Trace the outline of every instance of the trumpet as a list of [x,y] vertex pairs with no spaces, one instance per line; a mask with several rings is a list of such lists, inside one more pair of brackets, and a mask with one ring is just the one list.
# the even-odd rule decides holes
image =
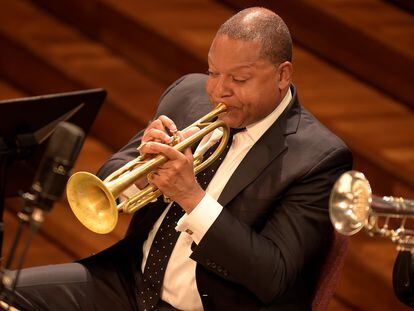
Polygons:
[[[111,232],[115,227],[118,221],[118,213],[134,213],[147,204],[156,199],[162,194],[160,190],[153,185],[149,184],[138,193],[117,204],[116,199],[137,180],[146,176],[168,160],[166,156],[160,154],[149,160],[142,156],[139,156],[114,172],[103,181],[96,176],[88,172],[78,172],[72,175],[68,182],[66,190],[69,204],[74,214],[83,225],[93,232],[103,234]],[[223,135],[217,148],[210,157],[204,160],[201,155],[194,158],[194,173],[196,174],[203,170],[216,160],[225,148],[227,144],[230,134],[230,130],[227,124],[220,120],[210,121],[220,114],[224,113],[228,110],[224,104],[219,104],[215,109],[186,128],[184,130],[197,126],[201,130],[172,147],[181,152],[195,143],[199,141],[208,134],[218,128],[222,128]]]
[[[331,192],[329,206],[330,219],[335,228],[339,233],[350,236],[365,228],[369,235],[389,238],[396,244],[399,251],[410,250],[414,249],[414,230],[405,228],[407,218],[414,218],[414,201],[404,198],[388,196],[380,197],[372,194],[370,185],[363,173],[356,171],[349,171],[341,175],[341,176],[336,182]],[[391,220],[397,222],[397,226],[391,224]]]

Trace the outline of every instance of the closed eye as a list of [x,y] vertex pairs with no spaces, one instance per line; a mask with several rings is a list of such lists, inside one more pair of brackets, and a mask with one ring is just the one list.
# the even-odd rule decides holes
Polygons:
[[232,77],[232,80],[235,82],[239,83],[243,83],[247,81],[249,79],[247,78],[240,78]]

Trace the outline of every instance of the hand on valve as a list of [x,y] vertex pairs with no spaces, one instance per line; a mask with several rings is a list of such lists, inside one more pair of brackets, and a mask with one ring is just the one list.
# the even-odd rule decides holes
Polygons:
[[[182,153],[176,150],[171,146],[174,139],[170,134],[176,133],[180,141],[188,137],[197,132],[199,128],[193,127],[183,132],[177,131],[177,127],[172,120],[165,116],[160,116],[149,125],[144,132],[141,145],[138,149],[141,155],[154,154],[154,155],[161,154],[165,155],[169,160],[148,175],[148,182],[156,186],[164,195],[178,203],[188,214],[194,209],[204,196],[204,191],[197,182],[194,175],[193,161],[193,156],[190,148],[188,148]],[[141,180],[136,181],[136,185],[140,188],[146,185],[146,180]]]

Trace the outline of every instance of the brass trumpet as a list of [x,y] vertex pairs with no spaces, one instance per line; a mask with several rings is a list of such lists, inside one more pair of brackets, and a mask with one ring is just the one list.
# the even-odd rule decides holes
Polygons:
[[[161,155],[157,155],[154,159],[146,160],[140,156],[126,164],[111,174],[103,181],[91,173],[85,172],[80,172],[73,174],[69,180],[66,188],[68,201],[72,210],[80,222],[91,231],[102,234],[111,232],[117,224],[119,212],[129,213],[133,213],[157,198],[161,195],[161,191],[154,186],[150,184],[135,195],[117,205],[116,199],[138,179],[144,177],[168,160],[167,156]],[[175,149],[181,152],[195,143],[199,141],[206,135],[217,128],[222,128],[223,134],[219,145],[213,154],[207,159],[203,161],[202,156],[195,157],[194,166],[194,174],[198,173],[206,168],[217,159],[226,146],[230,133],[229,127],[223,121],[219,120],[212,122],[210,120],[222,113],[226,112],[227,108],[224,104],[219,104],[215,109],[186,128],[185,130],[195,126],[199,127],[201,130],[174,146]]]
[[[398,245],[398,250],[414,249],[414,231],[409,229],[405,228],[406,220],[414,217],[414,201],[406,199],[389,196],[379,197],[372,194],[370,185],[363,173],[356,171],[349,171],[341,175],[341,176],[336,182],[331,193],[329,206],[330,218],[332,223],[338,232],[345,235],[353,235],[365,227],[369,235],[385,237],[389,238]],[[398,222],[398,227],[390,223],[391,219]]]

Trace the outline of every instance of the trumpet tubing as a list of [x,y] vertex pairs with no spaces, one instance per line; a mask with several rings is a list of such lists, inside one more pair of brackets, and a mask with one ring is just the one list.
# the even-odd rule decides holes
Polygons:
[[407,199],[388,196],[380,197],[372,194],[371,188],[369,182],[361,172],[353,171],[348,171],[342,175],[336,182],[331,192],[329,206],[330,219],[336,230],[340,233],[346,235],[352,235],[364,228],[372,236],[381,236],[390,238],[392,241],[399,245],[399,249],[414,249],[414,231],[406,228],[405,227],[407,219],[414,219],[414,201]]
[[[161,195],[161,191],[152,185],[149,185],[137,194],[131,197],[117,205],[116,200],[122,193],[139,179],[146,176],[168,160],[166,156],[162,155],[158,155],[150,160],[145,160],[139,156],[111,174],[103,181],[91,173],[85,172],[79,172],[72,175],[67,184],[67,195],[69,204],[72,210],[80,222],[91,231],[102,234],[111,232],[117,224],[119,212],[133,213],[157,198]],[[218,128],[223,128],[223,135],[219,145],[213,154],[204,161],[196,160],[194,166],[194,173],[196,174],[203,170],[216,160],[224,149],[229,138],[230,131],[228,126],[224,122],[219,120],[212,122],[207,122],[227,110],[224,104],[219,104],[216,108],[209,113],[193,123],[184,130],[196,126],[202,129],[174,146],[175,149],[181,152],[195,143],[199,141],[208,134]]]

